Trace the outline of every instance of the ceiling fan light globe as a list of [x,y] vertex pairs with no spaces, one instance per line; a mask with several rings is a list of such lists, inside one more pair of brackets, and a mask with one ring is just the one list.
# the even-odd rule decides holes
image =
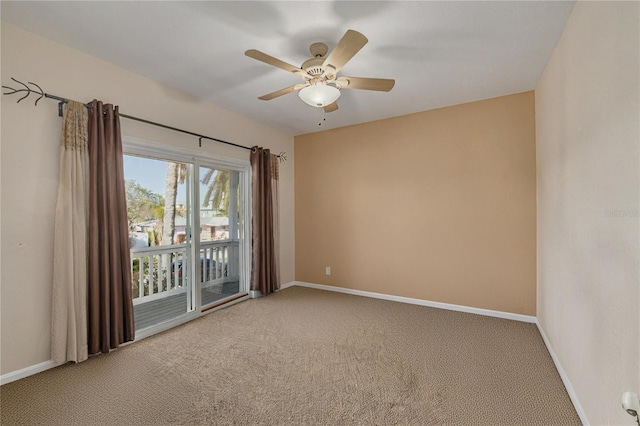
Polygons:
[[333,103],[340,97],[340,90],[333,86],[322,84],[316,84],[305,87],[298,92],[298,96],[307,104],[314,107],[324,107]]

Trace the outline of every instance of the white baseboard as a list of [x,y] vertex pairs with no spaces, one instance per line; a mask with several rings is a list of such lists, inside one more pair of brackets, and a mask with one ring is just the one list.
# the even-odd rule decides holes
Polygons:
[[297,282],[295,281],[293,281],[285,284],[281,284],[280,289],[280,290],[288,288],[296,285]]
[[0,376],[0,385],[2,385],[27,377],[47,370],[58,366],[64,364],[64,362],[55,362],[51,360],[8,373],[4,375]]
[[407,297],[390,295],[386,294],[352,289],[298,281],[295,281],[281,286],[282,289],[294,286],[298,286],[318,289],[380,299],[443,309],[495,317],[529,323],[536,323],[536,317],[532,316],[512,313],[465,306],[432,301]]
[[555,353],[547,336],[539,322],[535,322],[549,353],[563,382],[569,396],[583,425],[588,426],[590,424],[574,389],[571,384],[571,383],[558,358]]
[[[199,312],[185,315],[179,317],[142,330],[136,331],[136,337],[134,341],[129,342],[125,342],[119,345],[119,348],[135,343],[141,340],[152,336],[161,332],[185,323],[200,317],[248,299],[250,297],[246,297],[233,300],[224,305],[203,313]],[[67,362],[55,362],[50,360],[15,371],[0,376],[0,386],[32,375],[33,375],[64,364]],[[91,357],[100,355],[90,355]]]

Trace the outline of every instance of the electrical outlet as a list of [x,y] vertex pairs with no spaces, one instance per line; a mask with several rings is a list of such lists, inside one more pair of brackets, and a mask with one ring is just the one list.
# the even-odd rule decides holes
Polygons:
[[326,266],[325,270],[325,274],[328,276],[331,275],[331,268],[330,266]]

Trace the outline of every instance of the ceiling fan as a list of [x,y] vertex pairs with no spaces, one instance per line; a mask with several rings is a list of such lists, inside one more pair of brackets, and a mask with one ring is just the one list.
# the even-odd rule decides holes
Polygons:
[[313,57],[304,62],[301,67],[297,67],[254,49],[245,51],[245,55],[302,77],[306,81],[259,97],[262,100],[270,100],[295,91],[304,102],[313,107],[324,108],[325,112],[331,112],[338,109],[337,100],[340,95],[340,89],[353,89],[382,91],[389,92],[393,87],[396,80],[388,79],[353,77],[337,77],[338,71],[369,41],[364,35],[354,30],[348,30],[332,51],[327,56],[328,46],[323,43],[313,43],[310,47],[310,51]]

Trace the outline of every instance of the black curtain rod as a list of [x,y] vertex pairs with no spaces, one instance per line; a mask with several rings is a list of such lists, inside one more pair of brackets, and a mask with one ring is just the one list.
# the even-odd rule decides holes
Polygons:
[[[25,88],[17,89],[3,85],[2,88],[10,90],[2,95],[10,95],[22,92],[27,92],[16,102],[18,103],[28,97],[33,93],[40,96],[35,101],[35,107],[38,103],[42,98],[54,99],[58,101],[58,115],[62,117],[63,113],[63,104],[68,103],[68,99],[46,93],[43,90],[40,86],[32,82],[28,82],[29,85],[35,86],[38,90],[32,88],[12,77],[11,79]],[[202,147],[202,140],[204,139],[213,141],[248,150],[253,148],[242,145],[211,137],[204,135],[148,120],[121,113],[118,116],[128,119],[171,130],[182,133],[191,135],[199,138],[199,146]],[[282,152],[277,155],[281,163],[286,161],[286,152]],[[89,108],[91,104],[85,104]]]

